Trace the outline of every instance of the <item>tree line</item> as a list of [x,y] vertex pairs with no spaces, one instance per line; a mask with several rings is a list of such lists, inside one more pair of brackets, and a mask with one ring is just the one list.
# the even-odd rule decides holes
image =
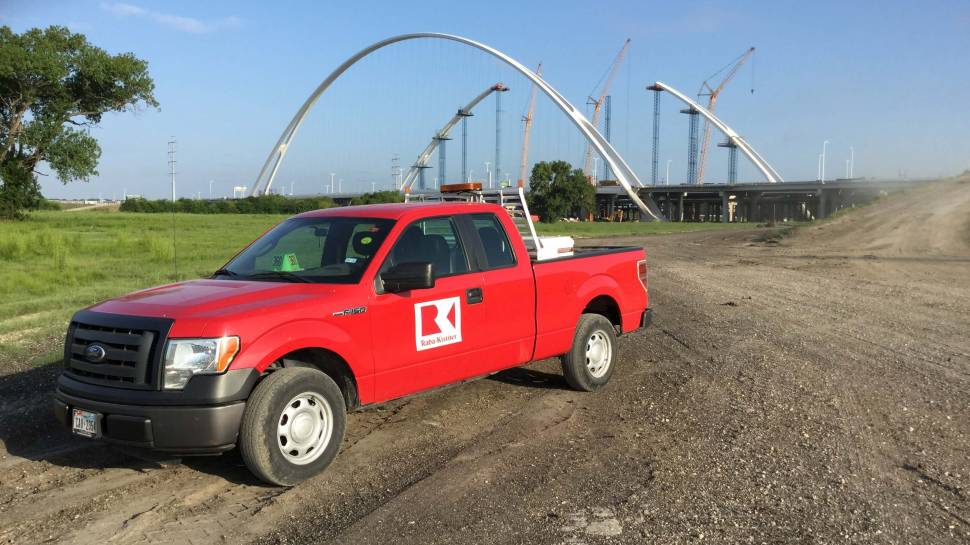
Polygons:
[[[167,200],[152,200],[141,198],[130,198],[121,203],[120,210],[125,212],[152,213],[231,214],[296,214],[309,211],[334,207],[339,205],[330,197],[290,197],[278,195],[265,195],[240,199],[204,200],[182,198],[175,201]],[[380,191],[382,192],[365,193],[352,199],[351,204],[355,205],[402,202],[404,197],[397,191]]]

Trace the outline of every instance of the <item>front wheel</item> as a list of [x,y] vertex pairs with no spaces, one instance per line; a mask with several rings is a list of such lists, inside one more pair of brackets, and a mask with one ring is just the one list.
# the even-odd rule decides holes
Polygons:
[[248,468],[259,478],[274,485],[292,486],[322,471],[333,461],[341,444],[346,424],[345,402],[339,388],[331,378],[319,370],[307,368],[277,369],[260,382],[247,403],[240,431],[239,444],[241,455]]
[[611,322],[600,314],[582,314],[578,322],[572,346],[569,352],[561,357],[563,373],[568,384],[574,389],[587,392],[597,390],[608,382],[613,372],[616,355],[616,334]]

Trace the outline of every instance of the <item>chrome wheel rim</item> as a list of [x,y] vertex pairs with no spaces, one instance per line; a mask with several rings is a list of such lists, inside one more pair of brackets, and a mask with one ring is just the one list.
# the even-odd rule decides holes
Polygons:
[[284,407],[278,419],[277,444],[287,461],[299,465],[309,464],[318,458],[324,451],[332,438],[333,430],[333,412],[328,402],[319,394],[312,392],[304,392],[291,399]]
[[601,330],[596,330],[587,339],[585,356],[587,369],[592,377],[597,378],[603,377],[607,372],[611,364],[612,348],[609,338],[605,332]]

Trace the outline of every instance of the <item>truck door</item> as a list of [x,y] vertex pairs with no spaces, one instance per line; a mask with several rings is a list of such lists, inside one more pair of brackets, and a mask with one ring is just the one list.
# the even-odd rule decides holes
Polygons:
[[[488,336],[488,351],[486,357],[475,359],[475,374],[487,373],[525,363],[531,360],[535,338],[535,287],[532,267],[520,238],[512,239],[498,216],[492,213],[478,213],[459,216],[465,230],[470,231],[478,267],[482,272],[484,283],[485,322],[483,327]],[[517,252],[511,240],[518,240],[521,251]],[[511,236],[520,237],[514,231]]]
[[481,295],[483,286],[482,274],[469,265],[467,243],[460,236],[452,216],[420,219],[408,225],[401,233],[381,267],[382,272],[399,263],[416,262],[431,262],[436,284],[432,289],[413,290],[400,293],[383,293],[379,275],[376,284],[377,293],[372,306],[373,351],[377,397],[383,401],[467,378],[474,352],[482,348],[480,331],[486,317]]

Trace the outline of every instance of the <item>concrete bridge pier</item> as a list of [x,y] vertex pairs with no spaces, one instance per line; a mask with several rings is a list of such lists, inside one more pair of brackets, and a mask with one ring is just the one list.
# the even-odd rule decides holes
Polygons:
[[729,213],[730,215],[729,198],[729,194],[725,191],[721,191],[721,211],[722,223],[728,223],[730,220]]

